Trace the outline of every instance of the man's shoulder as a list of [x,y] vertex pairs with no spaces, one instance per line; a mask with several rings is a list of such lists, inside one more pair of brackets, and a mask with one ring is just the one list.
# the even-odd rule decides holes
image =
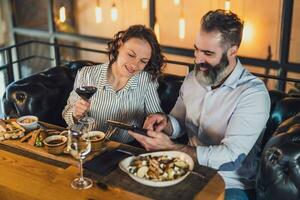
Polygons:
[[258,77],[254,75],[249,71],[245,68],[244,72],[238,81],[237,88],[241,88],[242,87],[246,89],[248,89],[254,91],[263,91],[267,92],[267,89],[265,83]]

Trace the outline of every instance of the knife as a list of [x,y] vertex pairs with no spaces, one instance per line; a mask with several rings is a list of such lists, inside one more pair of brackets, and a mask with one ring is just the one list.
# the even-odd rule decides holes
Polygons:
[[121,129],[130,130],[134,132],[139,133],[139,134],[147,136],[147,129],[144,129],[139,127],[135,125],[129,125],[125,123],[120,122],[111,120],[107,120],[107,124],[112,126],[117,127]]

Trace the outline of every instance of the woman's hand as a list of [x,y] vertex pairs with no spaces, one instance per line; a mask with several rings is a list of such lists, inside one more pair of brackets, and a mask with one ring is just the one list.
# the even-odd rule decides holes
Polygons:
[[79,99],[75,102],[74,109],[73,117],[77,120],[78,120],[88,111],[90,106],[90,102],[86,101],[81,98]]
[[144,128],[151,131],[161,132],[162,131],[168,135],[172,135],[173,129],[169,119],[167,115],[163,113],[157,113],[155,114],[150,114],[146,119],[144,123],[143,128]]
[[143,128],[148,129],[146,130],[156,131],[160,132],[161,131],[165,128],[166,128],[168,120],[167,119],[167,115],[161,113],[158,113],[154,114],[150,114],[146,119],[144,123]]

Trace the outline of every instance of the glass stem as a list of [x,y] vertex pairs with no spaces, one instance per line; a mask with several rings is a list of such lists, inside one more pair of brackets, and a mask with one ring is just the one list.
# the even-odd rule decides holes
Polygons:
[[81,157],[80,159],[80,181],[83,182],[84,181],[83,174],[83,166],[82,168],[83,163],[83,159]]

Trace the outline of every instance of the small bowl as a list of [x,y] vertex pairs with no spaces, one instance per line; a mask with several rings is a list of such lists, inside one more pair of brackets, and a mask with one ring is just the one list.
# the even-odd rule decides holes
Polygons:
[[89,138],[91,142],[91,151],[97,151],[101,149],[103,145],[103,142],[105,137],[105,133],[104,133],[100,131],[91,131],[87,133],[82,136],[84,140],[85,139]]
[[63,153],[65,146],[66,148],[67,142],[67,137],[62,135],[53,135],[48,137],[43,140],[43,143],[47,152],[53,154],[59,154]]
[[38,117],[30,115],[26,115],[28,116],[23,116],[17,119],[17,123],[23,127],[24,127],[26,131],[30,131],[36,129],[37,129],[38,125]]

